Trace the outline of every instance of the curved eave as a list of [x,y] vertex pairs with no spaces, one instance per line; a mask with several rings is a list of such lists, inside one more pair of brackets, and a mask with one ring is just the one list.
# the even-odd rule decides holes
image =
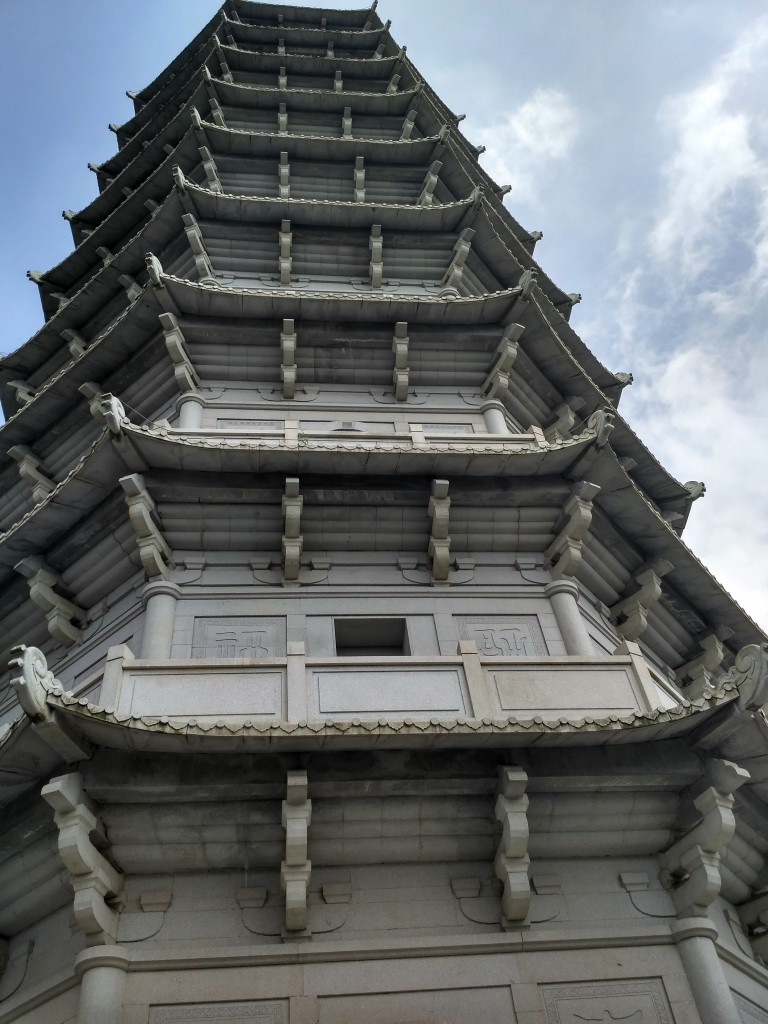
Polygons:
[[77,524],[80,519],[100,505],[116,487],[118,478],[127,472],[124,463],[110,441],[110,433],[105,427],[67,475],[44,500],[33,507],[11,527],[0,535],[0,565],[3,577],[7,577],[19,560],[48,549]]
[[100,747],[181,752],[189,751],[230,752],[241,750],[328,748],[365,749],[384,744],[388,747],[503,747],[599,745],[645,742],[671,738],[688,733],[738,697],[738,689],[731,683],[711,697],[644,714],[614,715],[577,718],[505,717],[480,719],[416,718],[378,718],[372,721],[326,719],[293,723],[248,718],[200,724],[196,718],[117,715],[107,709],[58,690],[48,694],[48,702],[76,731]]
[[56,768],[62,764],[62,759],[35,731],[30,720],[18,706],[18,717],[0,733],[0,806],[5,806],[34,786],[39,791],[40,781],[48,779]]
[[664,580],[705,620],[708,627],[713,630],[724,623],[734,631],[734,638],[728,645],[737,650],[748,644],[768,642],[768,637],[688,547],[675,531],[638,489],[612,453],[608,456],[613,459],[612,473],[615,483],[598,494],[595,503],[629,540],[638,546],[648,559],[659,558],[669,561],[673,568]]
[[384,31],[383,26],[368,29],[339,26],[321,28],[285,23],[281,26],[274,24],[254,24],[230,19],[224,10],[223,15],[223,26],[240,42],[278,44],[280,38],[284,38],[287,45],[324,45],[331,36],[336,45],[363,49],[376,46]]
[[[508,478],[558,477],[566,473],[596,440],[590,431],[572,440],[540,446],[531,435],[487,443],[429,442],[417,448],[409,441],[348,442],[329,438],[310,438],[299,447],[245,433],[177,432],[158,427],[141,427],[124,420],[120,430],[130,449],[149,471],[213,474],[219,479],[221,474],[325,474],[354,476],[446,476]],[[55,489],[0,536],[0,564],[6,577],[20,559],[48,548],[117,491],[119,478],[128,471],[106,427]]]
[[[0,426],[0,455],[7,461],[9,448],[15,444],[29,444],[47,430],[56,417],[71,409],[74,402],[83,401],[77,394],[78,385],[107,374],[128,355],[135,351],[153,333],[159,333],[158,314],[164,311],[157,301],[152,289],[145,287],[140,295],[94,339],[82,355],[66,363],[36,395],[32,401],[18,410]],[[137,342],[137,326],[142,330]],[[110,345],[104,344],[110,338]]]
[[276,87],[242,83],[231,83],[212,75],[211,79],[220,102],[233,106],[256,108],[277,109],[282,101],[291,104],[295,100],[297,105],[288,107],[289,119],[291,111],[333,113],[342,113],[345,107],[351,106],[354,119],[354,113],[404,115],[409,110],[419,90],[415,87],[389,94],[344,89],[340,92],[328,89],[313,89],[297,87],[282,89]]
[[398,64],[402,62],[401,54],[397,53],[376,59],[371,56],[361,57],[347,57],[299,54],[288,52],[284,54],[265,52],[256,52],[225,44],[221,46],[221,51],[231,71],[235,72],[256,73],[273,72],[276,76],[284,66],[289,77],[293,74],[306,75],[326,75],[333,76],[336,71],[340,71],[357,79],[368,80],[389,79]]
[[144,106],[150,101],[191,64],[198,67],[200,63],[199,55],[206,45],[212,43],[213,36],[224,20],[223,12],[220,8],[190,42],[148,85],[134,93],[139,105]]
[[[213,45],[212,41],[206,53],[202,54],[200,63],[194,62],[166,88],[159,92],[131,118],[118,127],[117,135],[131,141],[142,133],[148,133],[151,125],[154,134],[158,131],[158,121],[164,124],[171,120],[179,108],[203,81],[203,72],[213,52]],[[218,66],[215,55],[212,62]]]
[[472,199],[429,206],[417,205],[305,199],[283,199],[235,195],[230,193],[215,193],[192,182],[187,182],[186,188],[200,217],[213,220],[260,224],[275,224],[284,217],[290,219],[292,226],[307,226],[346,229],[369,229],[374,224],[380,224],[383,229],[410,231],[455,231],[471,205]]
[[438,473],[450,476],[503,478],[550,477],[566,474],[596,439],[592,430],[570,440],[551,445],[539,445],[532,435],[513,436],[508,440],[480,442],[430,441],[417,448],[410,441],[374,440],[344,441],[327,437],[309,437],[299,446],[286,445],[284,441],[265,439],[246,432],[226,432],[226,437],[205,431],[181,432],[126,424],[123,431],[151,469],[206,473],[326,473],[354,475],[404,475],[427,476]]
[[221,288],[163,274],[160,281],[167,290],[169,297],[183,315],[230,318],[305,318],[309,320],[335,320],[391,323],[403,320],[415,323],[450,326],[472,324],[499,323],[511,307],[520,291],[516,288],[475,297],[457,298],[405,295],[398,291],[377,293],[370,290],[355,292],[319,292],[286,287],[271,289],[247,289]]
[[[612,404],[605,394],[560,335],[564,321],[553,317],[555,310],[549,305],[538,309],[545,328],[537,334],[535,351],[530,354],[535,362],[550,379],[558,383],[564,394],[574,394],[585,398],[590,408],[605,407]],[[637,465],[633,473],[638,484],[661,505],[690,499],[690,493],[658,461],[624,420],[620,413],[616,412],[611,444],[623,454],[635,458]],[[538,290],[538,297],[546,303],[546,297]]]
[[292,133],[282,134],[225,128],[210,122],[204,122],[205,131],[210,139],[216,139],[215,152],[226,155],[267,156],[278,159],[281,151],[287,150],[290,154],[310,159],[329,160],[346,160],[359,156],[375,160],[406,165],[431,162],[432,153],[440,141],[439,136],[430,136],[415,140],[395,141],[357,137],[347,139],[339,137],[320,136]]
[[84,208],[77,212],[76,219],[92,228],[101,223],[113,209],[126,200],[121,188],[128,187],[135,191],[169,156],[163,147],[169,143],[176,149],[188,134],[191,123],[191,111],[193,107],[202,106],[207,107],[209,97],[202,82],[170,120],[163,125],[158,132],[147,139],[140,138],[135,146],[132,141],[99,167],[101,171],[114,179]]
[[[300,21],[296,14],[306,15],[308,9],[297,6],[269,3],[263,3],[258,0],[234,0],[234,5],[239,16],[249,19],[272,20],[276,23],[279,16],[283,17],[285,27]],[[371,12],[371,4],[363,8],[345,9],[312,8],[312,17],[317,17],[318,29],[322,18],[326,18],[327,30],[336,27],[344,27],[356,22],[362,27],[369,18],[378,23],[378,28],[382,27],[377,14]]]
[[[61,332],[67,328],[76,330],[101,308],[102,304],[117,290],[117,276],[136,270],[136,265],[140,265],[143,273],[145,252],[166,243],[169,233],[167,224],[171,216],[181,217],[182,211],[177,191],[173,188],[163,201],[159,216],[152,217],[125,245],[108,264],[100,266],[64,308],[49,321],[24,345],[0,361],[0,391],[7,409],[11,398],[6,382],[14,377],[29,378],[37,368],[60,352],[64,358],[63,373],[73,360],[65,351]],[[8,419],[15,417],[22,409],[8,414]]]

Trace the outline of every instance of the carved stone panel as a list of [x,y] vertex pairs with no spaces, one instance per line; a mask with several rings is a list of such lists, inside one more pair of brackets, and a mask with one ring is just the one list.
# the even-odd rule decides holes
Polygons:
[[230,419],[225,419],[219,418],[216,422],[217,429],[251,430],[272,431],[282,431],[284,427],[283,420],[249,419],[244,418]]
[[479,656],[489,658],[546,657],[549,653],[537,615],[517,616],[481,616],[475,617],[463,616],[458,618],[459,638],[473,641],[477,644]]
[[287,1000],[274,1001],[209,1003],[192,1005],[177,1005],[155,1006],[150,1008],[149,1024],[217,1024],[223,1022],[239,1021],[243,1024],[288,1024],[288,1015]]
[[469,706],[462,674],[456,669],[432,669],[416,670],[400,668],[389,670],[377,670],[357,667],[353,670],[316,670],[312,673],[316,710],[321,716],[356,717],[415,715],[440,712],[456,716],[467,714]]
[[285,656],[285,620],[277,617],[221,617],[195,618],[192,642],[192,657],[197,658],[273,658]]
[[622,1022],[629,1024],[674,1024],[674,1019],[661,979],[648,979],[607,982],[588,982],[541,986],[546,1015],[548,1024],[582,1024],[586,1021],[611,1023]]

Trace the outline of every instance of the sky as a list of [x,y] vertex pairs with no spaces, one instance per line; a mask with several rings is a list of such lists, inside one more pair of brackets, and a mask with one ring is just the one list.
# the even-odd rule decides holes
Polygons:
[[[606,366],[635,376],[622,398],[621,412],[655,455],[680,481],[704,480],[708,491],[693,507],[684,539],[740,604],[768,630],[768,111],[763,103],[768,72],[768,10],[763,0],[535,0],[380,0],[379,13],[422,73],[455,113],[467,113],[461,129],[473,143],[488,147],[481,161],[499,183],[513,186],[505,202],[524,227],[545,232],[535,257],[563,291],[583,294],[570,323]],[[116,145],[107,123],[123,123],[133,112],[124,90],[143,88],[185,46],[220,6],[212,0],[132,0],[129,6],[96,0],[27,0],[0,6],[1,83],[5,104],[0,175],[5,202],[0,281],[3,322],[0,352],[12,352],[43,322],[36,287],[25,278],[27,269],[47,270],[67,255],[73,243],[61,210],[83,208],[96,193],[95,177],[85,166],[109,158]]]

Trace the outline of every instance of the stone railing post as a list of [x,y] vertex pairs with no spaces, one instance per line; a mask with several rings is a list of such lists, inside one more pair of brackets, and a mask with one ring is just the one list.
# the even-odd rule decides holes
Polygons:
[[84,950],[76,958],[75,969],[81,980],[77,1024],[120,1024],[122,1017],[123,1002],[126,974],[130,961],[130,957],[126,950],[116,945],[105,945]]

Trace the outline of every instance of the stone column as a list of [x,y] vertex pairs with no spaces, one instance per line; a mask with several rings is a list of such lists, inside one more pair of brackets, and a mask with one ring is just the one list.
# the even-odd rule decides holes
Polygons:
[[718,933],[714,923],[706,918],[686,918],[672,923],[671,928],[694,998],[702,1024],[741,1024],[741,1018],[737,1009],[714,943]]
[[145,608],[144,621],[144,630],[140,658],[152,660],[161,660],[170,658],[174,630],[176,601],[180,595],[180,588],[170,581],[162,580],[148,583],[143,589],[142,600]]
[[88,948],[81,952],[75,960],[75,971],[81,978],[79,1005],[77,1024],[121,1024],[126,972],[130,962],[130,957],[127,951],[117,945],[106,945]]
[[548,583],[543,590],[549,599],[568,655],[594,657],[595,651],[577,604],[578,594],[578,586],[572,580],[562,579]]
[[498,434],[507,435],[510,433],[508,425],[502,408],[496,403],[484,405],[482,411],[488,433],[496,435]]
[[181,430],[191,429],[189,430],[199,429],[202,425],[202,413],[205,402],[200,394],[193,392],[187,392],[182,395],[178,402],[179,416],[177,428]]

